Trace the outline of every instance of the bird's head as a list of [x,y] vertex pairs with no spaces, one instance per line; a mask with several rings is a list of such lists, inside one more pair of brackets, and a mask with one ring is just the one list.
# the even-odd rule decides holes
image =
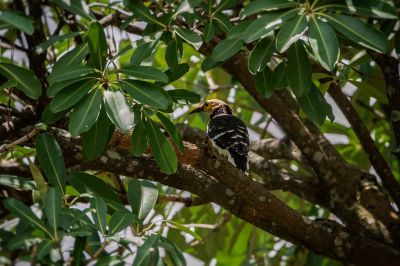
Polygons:
[[194,109],[190,112],[190,114],[200,112],[204,112],[213,113],[216,109],[223,108],[228,108],[230,109],[226,103],[224,101],[216,99],[210,99],[200,104]]

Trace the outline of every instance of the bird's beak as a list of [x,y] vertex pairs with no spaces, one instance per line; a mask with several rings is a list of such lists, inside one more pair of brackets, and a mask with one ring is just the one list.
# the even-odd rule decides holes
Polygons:
[[204,106],[202,105],[197,106],[196,108],[189,112],[189,114],[191,114],[200,112],[204,111]]

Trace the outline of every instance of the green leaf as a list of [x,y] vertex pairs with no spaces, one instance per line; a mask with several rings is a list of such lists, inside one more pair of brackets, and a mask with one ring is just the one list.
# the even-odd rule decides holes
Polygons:
[[91,20],[90,12],[88,7],[85,3],[84,1],[76,0],[67,1],[65,0],[55,0],[56,3],[63,9],[68,11],[72,13],[73,14],[78,15],[88,20]]
[[94,125],[98,118],[102,106],[102,102],[103,98],[101,89],[96,89],[87,96],[80,102],[76,106],[71,114],[69,124],[69,131],[72,136],[79,136],[81,133],[86,132]]
[[103,27],[99,22],[95,21],[89,25],[89,27],[87,35],[87,40],[89,47],[90,55],[90,59],[94,61],[94,64],[98,69],[103,70],[105,66],[108,46],[107,43],[106,37],[104,33]]
[[328,23],[332,26],[339,32],[351,40],[360,45],[367,48],[380,52],[387,53],[388,51],[388,42],[386,38],[383,33],[376,29],[371,25],[364,22],[359,19],[348,16],[342,15],[332,15],[334,16],[324,14],[324,16],[328,21]]
[[30,160],[29,161],[29,168],[33,178],[36,184],[36,186],[40,194],[42,201],[44,201],[47,195],[48,187],[47,183],[42,174],[39,168]]
[[398,19],[398,13],[395,7],[388,3],[388,2],[376,0],[346,0],[346,4],[331,4],[327,5],[328,8],[334,10],[343,11],[360,16],[364,16],[376,18],[393,19]]
[[33,190],[37,189],[36,184],[34,181],[24,177],[15,176],[15,175],[0,174],[0,185],[17,189],[29,191],[29,190]]
[[148,119],[146,126],[150,144],[152,149],[152,153],[156,162],[160,168],[162,172],[167,174],[171,174],[176,172],[178,163],[176,155],[174,150],[171,144],[164,135],[161,131],[154,123],[151,119]]
[[46,95],[50,97],[53,97],[58,93],[64,89],[68,87],[69,89],[73,86],[69,87],[69,86],[73,84],[75,84],[74,87],[79,81],[88,80],[93,80],[98,79],[94,76],[96,75],[89,74],[89,75],[77,77],[78,78],[72,78],[61,82],[51,83],[48,88],[46,92]]
[[37,248],[36,254],[36,258],[37,260],[41,260],[50,253],[50,251],[53,247],[53,242],[50,241],[45,239],[42,239],[40,243]]
[[301,108],[312,121],[321,125],[324,123],[327,113],[327,106],[326,108],[327,103],[325,99],[319,90],[314,86],[312,86],[312,87],[308,94],[302,97],[297,97],[298,102]]
[[215,26],[213,20],[211,20],[206,24],[204,34],[204,42],[207,43],[212,40],[216,32]]
[[32,19],[14,12],[3,10],[4,11],[0,11],[0,21],[5,23],[6,24],[18,29],[30,35],[34,32],[33,20]]
[[203,0],[183,0],[179,5],[174,14],[172,17],[173,18],[177,17],[179,14],[187,12],[193,13],[194,12],[194,8],[198,6],[202,1]]
[[175,244],[166,238],[161,236],[160,238],[160,242],[159,246],[165,249],[166,252],[168,257],[169,257],[175,266],[186,266],[186,261],[181,251],[177,248]]
[[126,74],[132,77],[141,79],[158,81],[163,82],[168,82],[168,76],[165,74],[160,70],[156,68],[148,66],[144,66],[130,65],[131,66],[127,66],[120,69],[119,72],[122,73]]
[[388,103],[388,99],[386,94],[384,90],[381,89],[376,87],[368,82],[363,82],[355,80],[349,80],[349,82],[355,86],[359,90],[363,92],[369,96],[367,97],[372,97],[376,99],[381,103],[383,104],[387,104]]
[[58,67],[51,73],[49,77],[49,81],[53,83],[58,82],[63,82],[70,79],[82,78],[88,74],[96,72],[96,69],[91,67],[85,66],[74,66],[72,69],[69,65],[62,67]]
[[326,23],[318,20],[314,17],[311,17],[308,33],[309,41],[312,49],[316,57],[320,63],[325,69],[329,71],[333,71],[338,60],[339,56],[339,45],[337,40],[336,35],[332,28]]
[[83,60],[84,60],[89,51],[88,45],[89,44],[85,43],[75,47],[75,48],[63,55],[56,63],[53,68],[53,73],[58,68],[65,68],[68,66],[72,66],[81,65]]
[[48,231],[46,227],[43,223],[31,210],[31,209],[26,206],[20,201],[14,198],[8,198],[3,201],[4,207],[8,209],[14,215],[30,225],[44,232],[53,240],[53,238],[52,234]]
[[58,239],[58,229],[60,222],[60,211],[62,207],[62,199],[59,190],[52,187],[49,187],[46,198],[44,204],[44,210],[46,214],[47,219],[50,225],[53,230],[53,235],[55,239]]
[[[177,66],[179,64],[180,58],[178,50],[178,40],[176,39],[172,39],[168,44],[166,49],[165,56],[165,60],[167,63],[168,67],[172,70],[174,70]],[[164,82],[168,82],[168,78],[167,76],[167,81]]]
[[75,240],[74,247],[71,255],[72,259],[72,261],[71,265],[74,266],[80,266],[85,264],[83,262],[85,258],[84,255],[84,250],[86,245],[87,237],[76,237]]
[[114,212],[111,218],[109,225],[109,235],[113,235],[123,230],[136,221],[137,219],[135,215],[126,210],[125,210],[118,211]]
[[127,264],[124,261],[124,257],[122,257],[119,255],[110,256],[112,255],[108,256],[102,256],[96,263],[97,266],[111,266],[109,265],[116,266],[123,266]]
[[190,230],[189,228],[184,225],[181,224],[174,221],[165,221],[169,224],[192,236],[196,239],[201,242],[203,242],[203,240],[200,235],[199,235],[194,231]]
[[206,72],[215,68],[223,63],[224,62],[218,62],[214,60],[213,59],[210,55],[203,60],[203,61],[201,65],[201,70],[204,72]]
[[268,1],[262,0],[251,1],[241,12],[240,15],[241,19],[242,19],[256,13],[264,11],[272,11],[287,8],[294,7],[298,5],[299,4],[294,1],[276,0],[270,0]]
[[311,80],[312,75],[312,71],[310,62],[305,49],[301,41],[298,41],[292,45],[289,49],[288,54],[288,65],[287,63],[288,79],[289,83],[294,93],[298,97],[305,96],[310,91],[311,87],[312,79]]
[[136,156],[140,156],[141,155],[146,151],[148,144],[148,138],[146,130],[144,118],[141,113],[137,113],[135,116],[136,120],[135,126],[133,131],[131,140],[132,154]]
[[274,12],[270,12],[264,15],[252,22],[246,30],[244,34],[245,42],[248,43],[263,38],[271,32],[282,24],[290,19],[298,13],[298,10],[294,9],[294,10]]
[[191,104],[200,102],[201,98],[198,94],[193,92],[182,89],[176,89],[172,90],[168,90],[167,92],[170,96],[173,101],[177,103],[181,102],[179,101],[185,101],[183,102],[187,104],[191,103]]
[[200,48],[203,42],[200,36],[196,33],[188,29],[183,28],[179,28],[175,27],[174,30],[175,33],[184,40],[190,44],[197,50]]
[[267,98],[271,96],[273,93],[273,89],[271,80],[272,76],[272,72],[269,68],[268,66],[264,68],[264,70],[259,73],[255,76],[255,81],[257,90],[265,97]]
[[130,59],[130,63],[133,65],[140,65],[141,62],[145,59],[152,55],[152,54],[156,47],[158,43],[159,39],[155,39],[155,40],[147,42],[144,42],[137,46],[137,48],[135,49],[133,54],[131,58]]
[[223,32],[228,33],[229,31],[233,26],[233,24],[231,23],[229,18],[223,14],[222,13],[218,13],[212,18],[217,22],[216,27],[218,24],[218,26]]
[[111,91],[109,90],[104,92],[105,105],[108,117],[113,123],[113,124],[123,132],[128,132],[132,128],[134,115],[130,107],[127,103],[124,95],[119,91]]
[[225,9],[226,9],[235,5],[237,0],[227,0],[219,2],[219,4],[215,10],[213,11],[212,15],[214,15]]
[[86,173],[80,172],[75,172],[69,176],[68,181],[78,192],[83,193],[92,193],[96,196],[101,196],[99,197],[104,198],[111,207],[116,210],[122,209],[124,208],[119,197],[110,186],[101,179],[95,176]]
[[167,93],[160,87],[154,84],[142,81],[136,80],[122,79],[118,82],[121,86],[134,100],[146,105],[152,106],[152,107],[164,110],[168,108],[172,103],[172,101]]
[[161,113],[160,112],[156,112],[156,114],[161,123],[165,129],[176,145],[179,151],[183,152],[184,150],[182,139],[177,128],[176,127],[169,118],[168,118]]
[[70,109],[72,107],[77,103],[94,87],[98,80],[91,79],[89,80],[83,80],[76,83],[70,85],[57,94],[55,96],[50,102],[50,111],[56,113],[61,111]]
[[5,89],[17,86],[18,83],[16,81],[12,80],[9,80],[4,83],[0,85],[0,91]]
[[151,10],[140,2],[136,1],[124,1],[127,8],[133,12],[136,16],[151,24],[155,24],[160,26],[164,28],[166,28],[166,27],[163,23],[156,19],[156,16],[149,11]]
[[63,35],[50,36],[47,40],[39,44],[39,48],[43,50],[41,51],[45,51],[50,47],[56,43],[69,39],[82,34],[82,32],[70,32]]
[[157,249],[159,240],[159,237],[156,235],[152,235],[148,236],[142,245],[137,249],[137,253],[135,259],[133,263],[134,266],[144,266],[146,265],[145,260],[148,255],[149,255],[149,251],[152,247],[153,248]]
[[261,71],[266,67],[268,62],[270,61],[273,54],[275,50],[275,44],[274,39],[272,35],[271,35],[259,41],[250,54],[248,61],[248,67],[250,72],[254,75]]
[[108,140],[109,140],[108,135],[104,133],[109,131],[110,122],[108,118],[104,106],[100,111],[99,115],[96,121],[92,127],[86,132],[82,134],[83,150],[84,157],[91,161],[97,159],[104,151],[107,146]]
[[271,87],[275,90],[285,87],[288,85],[287,77],[286,72],[287,65],[286,61],[282,61],[279,65],[276,66],[272,74],[271,81]]
[[254,20],[246,20],[232,27],[229,31],[227,35],[227,39],[241,39],[243,40],[245,36],[245,32],[249,26]]
[[169,69],[166,71],[165,72],[169,78],[168,84],[169,83],[171,83],[180,78],[184,75],[190,70],[190,66],[186,63],[182,63],[184,64],[179,64],[173,72],[171,69]]
[[105,202],[102,197],[92,197],[90,200],[90,205],[92,209],[92,217],[95,225],[98,230],[104,235],[106,234],[106,222],[107,208]]
[[63,196],[65,192],[66,176],[66,169],[62,152],[60,147],[56,140],[48,133],[42,133],[37,136],[35,144],[38,158],[41,166],[50,183],[54,186],[58,187]]
[[152,182],[145,180],[132,179],[128,185],[128,201],[132,208],[132,213],[136,215],[141,220],[145,219],[147,215],[153,208],[157,201],[158,197],[158,190],[156,186]]
[[233,56],[240,51],[243,45],[243,40],[241,39],[224,39],[216,45],[212,52],[211,57],[214,61],[224,61],[228,59]]
[[40,82],[34,73],[30,70],[13,64],[7,63],[0,63],[0,73],[6,77],[7,79],[12,80],[16,82],[16,88],[22,91],[24,94],[33,99],[38,99],[42,93],[42,90]]
[[307,20],[305,14],[301,14],[303,15],[298,15],[292,18],[283,25],[277,36],[276,41],[276,47],[278,52],[282,53],[286,51],[289,47],[301,37],[306,29],[307,25]]
[[48,125],[54,124],[57,121],[64,117],[68,111],[68,110],[61,111],[56,113],[53,113],[50,109],[50,105],[47,105],[42,113],[40,122],[47,124]]

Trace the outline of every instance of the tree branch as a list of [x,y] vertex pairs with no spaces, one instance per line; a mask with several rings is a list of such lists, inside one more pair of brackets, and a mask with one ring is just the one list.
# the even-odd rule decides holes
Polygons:
[[362,146],[368,155],[371,163],[378,174],[381,178],[384,186],[388,191],[396,205],[400,208],[400,184],[396,181],[391,169],[385,160],[382,156],[370,135],[370,133],[347,97],[340,88],[335,82],[331,82],[331,84],[328,91],[329,93],[338,105],[344,114],[351,125],[354,131],[359,139]]

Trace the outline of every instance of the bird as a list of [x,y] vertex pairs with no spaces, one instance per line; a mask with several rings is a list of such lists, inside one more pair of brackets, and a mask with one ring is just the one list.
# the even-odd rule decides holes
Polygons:
[[234,115],[232,109],[224,101],[217,99],[210,99],[200,104],[193,110],[189,113],[191,114],[199,112],[207,112],[211,115],[207,127],[207,136],[211,141],[213,149],[217,151],[219,155],[226,157],[228,161],[247,175],[249,170],[248,163],[248,155],[250,143],[248,131],[247,127],[241,119]]

